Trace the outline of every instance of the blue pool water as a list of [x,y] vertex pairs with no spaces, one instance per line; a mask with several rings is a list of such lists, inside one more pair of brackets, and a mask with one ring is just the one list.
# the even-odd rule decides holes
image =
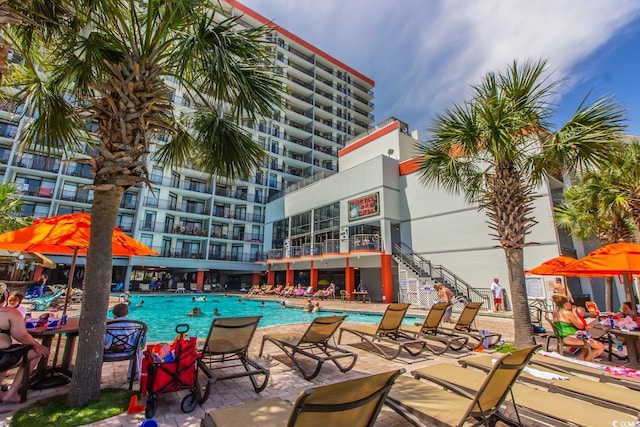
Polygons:
[[[130,309],[129,318],[144,321],[148,326],[148,342],[171,342],[176,336],[175,329],[176,325],[187,323],[190,327],[189,335],[206,339],[213,317],[214,308],[218,308],[221,317],[251,316],[263,315],[258,327],[270,326],[301,322],[308,323],[318,316],[340,314],[348,315],[346,320],[352,322],[378,323],[382,315],[377,314],[359,313],[344,311],[321,311],[317,313],[303,312],[301,308],[293,307],[281,308],[280,301],[265,301],[265,306],[261,307],[261,300],[239,300],[239,296],[206,295],[207,301],[192,302],[193,295],[133,295]],[[187,316],[194,307],[199,307],[203,314],[199,316]],[[410,324],[421,319],[414,317],[405,317],[404,322]],[[143,307],[136,307],[140,300],[144,300]],[[203,296],[197,294],[196,299]],[[111,312],[108,317],[113,317]]]

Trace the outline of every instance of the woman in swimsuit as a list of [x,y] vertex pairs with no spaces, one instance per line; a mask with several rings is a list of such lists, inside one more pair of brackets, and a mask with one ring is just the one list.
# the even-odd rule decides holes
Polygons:
[[[33,338],[26,329],[25,322],[20,312],[12,307],[0,307],[0,349],[7,349],[17,345],[12,343],[12,338],[20,343],[34,346],[28,353],[28,358],[30,362],[30,366],[29,371],[32,371],[41,357],[48,357],[49,353],[49,348],[42,345]],[[17,403],[20,401],[19,390],[19,386],[25,373],[22,367],[16,373],[13,384],[17,387],[10,387],[9,391],[0,395],[3,403]],[[0,370],[11,368],[19,362],[20,356],[12,353],[5,353],[0,355]],[[6,293],[0,293],[0,304],[4,305],[6,297]]]
[[[584,345],[584,339],[578,336],[579,331],[586,333],[583,322],[579,318],[573,310],[572,304],[565,295],[558,294],[554,294],[553,298],[556,308],[553,313],[553,322],[561,339],[565,345],[574,346]],[[589,357],[589,353],[587,349],[583,348],[578,358],[584,360],[591,361],[604,352],[604,344],[590,337],[589,336],[588,343],[591,348],[591,357]]]

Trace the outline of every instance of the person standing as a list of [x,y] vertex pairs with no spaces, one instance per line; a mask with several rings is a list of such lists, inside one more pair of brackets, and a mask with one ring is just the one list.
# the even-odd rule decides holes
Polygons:
[[490,288],[493,295],[494,305],[494,312],[498,312],[502,309],[503,295],[503,290],[499,283],[499,278],[494,278],[491,284]]
[[444,322],[447,323],[451,322],[452,310],[453,306],[452,305],[452,301],[454,297],[453,293],[449,288],[445,287],[443,283],[439,282],[435,283],[435,288],[437,292],[438,303],[446,303],[447,305],[443,318]]

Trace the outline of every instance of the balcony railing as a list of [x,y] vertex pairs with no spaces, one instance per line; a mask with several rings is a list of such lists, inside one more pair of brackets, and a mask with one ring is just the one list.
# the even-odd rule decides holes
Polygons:
[[[318,256],[326,254],[336,254],[341,252],[340,248],[341,244],[339,239],[328,239],[323,242],[315,243],[306,243],[301,246],[291,246],[286,254],[285,249],[270,249],[267,254],[267,259],[299,258],[305,256]],[[367,251],[378,252],[382,251],[382,243],[379,235],[375,234],[360,234],[352,236],[349,240],[349,251]]]

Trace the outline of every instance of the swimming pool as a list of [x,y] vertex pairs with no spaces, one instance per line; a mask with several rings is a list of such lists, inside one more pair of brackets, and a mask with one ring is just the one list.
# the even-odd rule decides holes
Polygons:
[[[206,339],[212,320],[214,309],[218,309],[221,317],[230,317],[263,315],[259,327],[301,322],[310,323],[314,317],[338,314],[348,315],[346,320],[352,322],[378,323],[381,318],[380,314],[359,313],[346,311],[321,311],[317,313],[303,312],[301,308],[295,307],[281,308],[280,301],[264,301],[264,306],[261,305],[262,300],[246,300],[232,295],[225,297],[221,295],[206,295],[207,301],[192,302],[193,295],[133,295],[130,309],[129,318],[144,321],[148,326],[148,342],[170,342],[176,337],[175,325],[185,323],[190,325],[189,335]],[[199,316],[189,316],[188,313],[195,307],[199,307],[203,314]],[[411,324],[422,319],[407,316],[403,322]],[[143,307],[136,307],[141,300],[145,300]],[[113,317],[111,311],[108,317]],[[195,297],[200,298],[202,293]]]

